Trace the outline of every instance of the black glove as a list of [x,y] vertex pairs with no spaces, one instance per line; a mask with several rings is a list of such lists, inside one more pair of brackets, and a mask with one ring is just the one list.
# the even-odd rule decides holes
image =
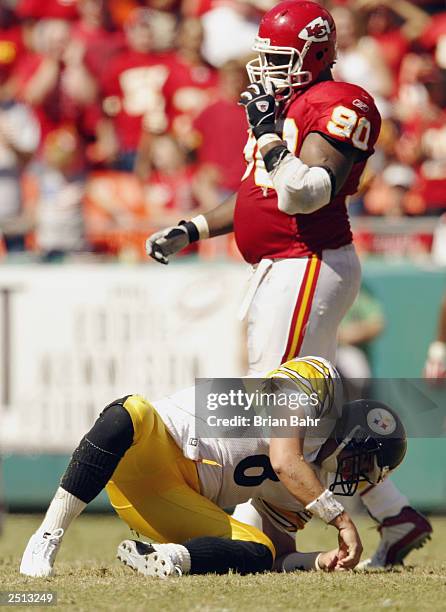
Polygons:
[[248,86],[246,90],[240,96],[239,104],[245,107],[248,123],[256,139],[260,138],[263,134],[270,133],[276,133],[275,115],[276,107],[275,99],[273,95],[266,93],[264,86],[260,83],[253,83]]

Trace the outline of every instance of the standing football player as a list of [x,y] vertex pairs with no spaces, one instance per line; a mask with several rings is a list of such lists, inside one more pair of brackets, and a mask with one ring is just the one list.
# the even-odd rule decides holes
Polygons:
[[[234,231],[238,249],[255,270],[242,309],[247,313],[249,374],[258,375],[296,356],[312,354],[335,360],[337,327],[358,293],[361,275],[360,264],[353,245],[346,205],[346,198],[356,192],[362,172],[378,138],[381,120],[372,97],[357,85],[333,81],[331,69],[336,59],[336,36],[335,25],[330,13],[318,4],[310,1],[286,0],[265,13],[253,48],[259,57],[247,64],[251,84],[241,96],[240,102],[246,109],[250,137],[244,150],[247,166],[238,192],[215,209],[150,236],[147,241],[147,253],[161,263],[168,263],[168,258],[192,242]],[[376,487],[371,486],[362,491],[361,498],[370,513],[379,523],[381,542],[373,558],[365,562],[366,566],[382,567],[400,563],[410,551],[425,542],[432,530],[429,522],[413,508],[389,479]],[[237,518],[249,520],[245,512]]]

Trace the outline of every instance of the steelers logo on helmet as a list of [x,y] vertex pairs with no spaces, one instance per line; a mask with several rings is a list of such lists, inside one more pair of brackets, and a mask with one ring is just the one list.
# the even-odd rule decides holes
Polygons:
[[396,428],[396,421],[393,415],[388,411],[384,409],[379,408],[371,409],[367,416],[367,423],[370,429],[376,433],[384,436],[392,434]]

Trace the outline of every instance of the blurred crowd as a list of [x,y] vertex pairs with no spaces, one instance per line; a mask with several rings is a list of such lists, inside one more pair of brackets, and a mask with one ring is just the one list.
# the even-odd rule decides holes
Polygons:
[[[143,241],[148,232],[217,205],[237,187],[244,169],[242,152],[246,139],[246,122],[243,109],[236,103],[247,81],[245,64],[251,57],[251,46],[262,14],[276,3],[267,0],[22,0],[0,0],[0,246],[4,253],[31,252],[46,262],[81,253],[142,257]],[[376,153],[370,160],[358,195],[350,203],[351,214],[362,217],[404,217],[439,216],[446,211],[446,12],[444,1],[372,0],[342,0],[324,3],[332,12],[337,26],[338,59],[334,69],[335,78],[362,85],[375,97],[384,121]]]

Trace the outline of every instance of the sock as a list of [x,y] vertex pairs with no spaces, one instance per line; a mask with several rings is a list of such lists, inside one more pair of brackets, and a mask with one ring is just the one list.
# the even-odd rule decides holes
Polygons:
[[274,570],[282,572],[305,571],[314,570],[321,571],[321,569],[316,562],[320,554],[319,550],[318,552],[311,552],[307,553],[297,552],[290,553],[276,560],[274,564]]
[[370,487],[360,494],[361,499],[372,517],[379,522],[382,523],[384,519],[398,515],[405,506],[410,506],[409,499],[399,491],[391,480],[387,478],[382,483]]
[[87,504],[70,493],[59,487],[49,507],[39,530],[51,533],[56,529],[61,528],[65,531],[73,520],[83,511]]
[[185,574],[189,573],[191,568],[191,559],[190,554],[188,550],[185,546],[171,543],[165,544],[154,544],[152,545],[157,551],[167,553],[171,559],[173,564],[179,567],[184,575]]
[[190,554],[191,563],[190,574],[206,574],[210,573],[225,574],[233,570],[243,575],[271,570],[273,563],[273,556],[271,551],[266,545],[251,541],[232,540],[224,538],[206,536],[192,539],[184,544]]

